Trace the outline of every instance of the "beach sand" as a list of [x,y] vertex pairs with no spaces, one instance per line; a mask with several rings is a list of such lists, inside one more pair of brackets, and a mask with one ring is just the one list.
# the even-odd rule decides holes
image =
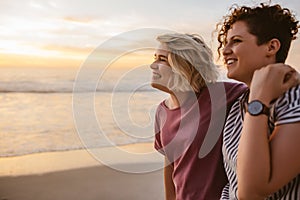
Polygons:
[[[163,180],[163,173],[161,159],[151,157],[147,160],[131,160],[127,163],[124,158],[120,159],[113,153],[111,154],[113,162],[108,166],[95,159],[90,153],[85,150],[71,150],[73,151],[40,153],[13,157],[0,158],[0,200],[83,200],[141,200],[156,200],[164,199]],[[151,143],[137,144],[122,146],[122,149],[134,153],[146,153],[154,150]],[[118,169],[145,169],[154,169],[144,173],[129,173]],[[100,149],[107,154],[112,151],[112,147],[102,148]]]

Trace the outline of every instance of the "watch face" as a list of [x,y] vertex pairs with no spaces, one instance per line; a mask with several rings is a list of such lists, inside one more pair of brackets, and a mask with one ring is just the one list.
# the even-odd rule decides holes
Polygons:
[[258,101],[252,101],[252,102],[248,104],[248,112],[252,115],[258,115],[262,113],[263,109],[263,105]]

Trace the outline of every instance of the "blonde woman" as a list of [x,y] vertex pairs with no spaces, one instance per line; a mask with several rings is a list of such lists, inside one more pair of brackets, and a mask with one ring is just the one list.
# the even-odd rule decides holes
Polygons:
[[[165,156],[165,162],[164,175],[166,199],[191,200],[214,200],[220,198],[222,189],[227,182],[227,178],[223,166],[221,149],[222,145],[222,131],[226,115],[232,103],[244,92],[246,88],[243,84],[224,82],[217,82],[218,74],[218,67],[214,64],[211,50],[208,47],[198,35],[194,35],[174,33],[157,36],[157,39],[160,43],[154,54],[154,62],[151,64],[152,74],[151,86],[169,94],[169,98],[165,99],[157,108],[155,122],[155,141],[154,145],[157,150]],[[198,156],[202,146],[205,146],[204,141],[209,134],[217,137],[215,141],[210,143],[212,148],[205,157]],[[223,118],[215,117],[220,115],[224,114]]]

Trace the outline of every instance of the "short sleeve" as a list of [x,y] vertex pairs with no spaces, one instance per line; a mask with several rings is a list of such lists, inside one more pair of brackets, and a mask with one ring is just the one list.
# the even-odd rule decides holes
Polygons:
[[274,120],[275,126],[290,123],[300,122],[300,86],[298,85],[297,85],[286,92],[283,96],[276,100],[276,101],[273,106],[274,118]]
[[156,111],[155,118],[154,127],[155,135],[154,148],[159,152],[164,155],[165,155],[165,152],[164,152],[162,143],[161,138],[161,133],[160,129],[161,131],[160,118],[160,110],[161,106],[159,105]]

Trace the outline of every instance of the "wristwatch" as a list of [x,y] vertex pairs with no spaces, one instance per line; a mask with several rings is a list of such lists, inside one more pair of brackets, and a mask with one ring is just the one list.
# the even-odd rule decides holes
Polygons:
[[265,114],[265,115],[269,116],[270,112],[270,109],[260,101],[258,100],[255,100],[251,101],[252,102],[246,104],[246,110],[249,114],[253,116],[257,116],[261,114]]

